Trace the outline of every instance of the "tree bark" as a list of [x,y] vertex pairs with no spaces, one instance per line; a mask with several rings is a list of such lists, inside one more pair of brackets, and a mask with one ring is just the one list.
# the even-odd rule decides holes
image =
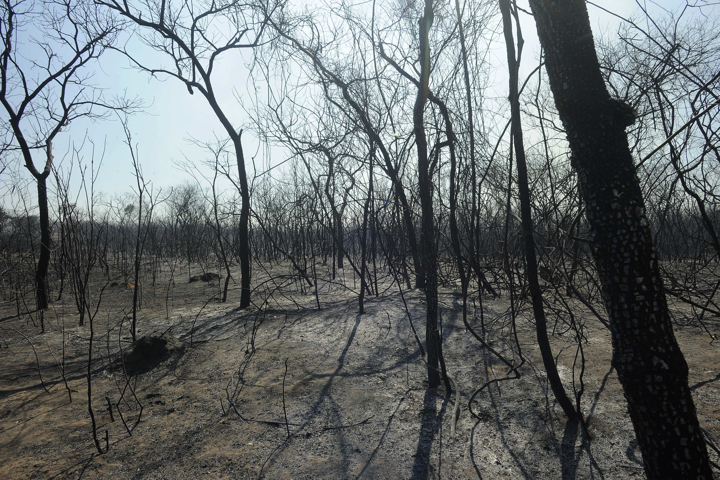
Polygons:
[[50,250],[51,238],[47,192],[47,184],[46,182],[49,172],[43,172],[38,175],[32,175],[36,178],[38,190],[38,198],[40,229],[41,236],[40,253],[35,275],[36,291],[36,302],[38,310],[44,310],[48,308],[48,300],[49,296],[47,280],[47,275],[50,258]]
[[140,174],[135,163],[138,186],[139,198],[138,217],[138,221],[135,246],[134,267],[134,277],[133,300],[132,312],[131,335],[134,343],[137,339],[136,335],[137,315],[140,286],[139,286],[142,252],[142,240],[141,242],[143,218],[142,220],[143,208],[144,185],[141,185],[140,178]]
[[427,365],[429,387],[434,388],[440,385],[439,359],[441,355],[441,340],[438,328],[438,312],[436,256],[434,216],[432,198],[432,187],[429,169],[427,142],[424,125],[424,109],[429,92],[430,57],[428,33],[433,21],[434,15],[432,5],[432,0],[425,0],[424,13],[419,22],[421,77],[413,113],[414,132],[418,157],[419,194],[421,205],[421,237],[420,248],[425,276]]
[[600,72],[585,2],[581,0],[530,0],[546,59],[546,66],[558,111],[565,128],[582,189],[591,236],[592,251],[601,282],[604,301],[609,315],[613,348],[613,363],[624,390],[647,476],[651,479],[688,478],[712,479],[707,451],[688,384],[688,367],[674,335],[641,191],[624,129],[634,122],[632,110],[623,103],[610,98]]
[[[520,196],[523,247],[526,263],[526,274],[530,291],[534,316],[536,324],[536,332],[537,340],[547,377],[554,395],[569,420],[574,422],[578,421],[578,414],[567,395],[559,375],[547,333],[547,325],[542,296],[538,276],[538,269],[530,197],[530,193],[520,114],[520,107],[518,89],[518,64],[515,51],[509,0],[498,0],[503,20],[503,27],[506,44],[509,72],[509,82],[511,110],[511,134],[514,144],[517,169],[517,178]],[[521,51],[522,38],[518,31],[519,45]]]
[[361,284],[359,298],[359,314],[365,314],[364,305],[365,292],[368,287],[367,278],[367,241],[369,213],[371,205],[373,186],[373,164],[375,147],[373,143],[370,147],[369,159],[370,163],[369,170],[369,188],[368,195],[365,202],[363,212],[363,219],[360,242],[361,254],[361,263],[360,276]]
[[241,268],[241,291],[240,308],[243,309],[250,306],[251,292],[250,286],[251,282],[250,255],[249,228],[250,195],[245,167],[244,154],[241,141],[241,133],[231,136],[235,148],[240,185],[241,205],[239,224],[239,252]]

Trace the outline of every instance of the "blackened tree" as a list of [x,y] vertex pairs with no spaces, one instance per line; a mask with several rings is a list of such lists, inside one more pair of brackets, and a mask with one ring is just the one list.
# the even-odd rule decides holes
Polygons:
[[585,1],[579,0],[530,0],[540,39],[545,52],[546,66],[559,115],[564,125],[580,183],[591,233],[592,252],[601,282],[612,335],[613,363],[623,388],[648,478],[712,478],[706,445],[701,432],[688,382],[688,366],[674,336],[653,241],[646,214],[644,201],[628,144],[625,128],[634,122],[634,112],[628,105],[610,97],[600,71]]
[[[88,68],[115,41],[122,26],[120,22],[98,11],[93,4],[83,0],[58,0],[45,2],[7,1],[0,3],[0,36],[2,44],[0,55],[0,101],[10,127],[11,137],[9,150],[19,151],[22,161],[37,183],[41,241],[35,276],[36,302],[38,309],[42,311],[48,307],[49,298],[47,276],[51,250],[51,228],[49,216],[47,181],[53,165],[53,142],[62,129],[79,117],[98,117],[112,107],[104,103],[101,92],[92,86]],[[131,105],[127,103],[124,108],[130,109]]]
[[247,308],[250,304],[250,292],[251,260],[249,235],[250,193],[241,138],[243,130],[238,130],[229,116],[227,107],[221,105],[213,83],[213,72],[222,56],[230,52],[255,48],[263,41],[270,16],[281,10],[281,3],[248,3],[237,0],[217,3],[213,1],[199,2],[161,0],[134,3],[111,0],[101,0],[97,2],[132,22],[149,35],[142,37],[146,44],[164,55],[166,64],[152,66],[147,65],[133,52],[123,51],[137,68],[152,75],[162,75],[173,78],[183,83],[191,95],[197,90],[204,96],[232,142],[237,163],[241,205],[239,224],[239,253],[241,269],[241,291],[240,308]]

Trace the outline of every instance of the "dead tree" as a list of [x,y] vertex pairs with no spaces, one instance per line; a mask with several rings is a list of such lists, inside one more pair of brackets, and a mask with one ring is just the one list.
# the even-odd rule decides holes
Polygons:
[[429,38],[429,32],[434,16],[432,0],[425,0],[424,12],[419,21],[420,71],[420,80],[413,115],[413,130],[415,137],[418,159],[418,188],[421,204],[421,250],[425,276],[426,318],[426,337],[428,376],[429,387],[433,388],[440,385],[440,367],[444,375],[447,392],[451,390],[447,377],[442,352],[442,343],[438,322],[438,301],[437,256],[433,207],[433,189],[428,158],[427,140],[424,123],[424,111],[429,93],[429,81],[431,68]]
[[628,105],[610,97],[600,71],[585,1],[580,0],[530,0],[540,39],[545,52],[546,66],[557,109],[564,126],[573,156],[572,163],[578,173],[590,228],[592,252],[603,288],[603,297],[610,321],[613,349],[613,363],[624,390],[647,476],[652,479],[669,478],[713,478],[706,447],[688,384],[688,366],[674,336],[653,241],[646,215],[644,201],[628,144],[625,128],[634,122],[634,112]]
[[[138,203],[133,268],[134,277],[131,334],[133,341],[137,341],[137,312],[140,308],[142,285],[140,277],[142,259],[145,248],[147,237],[152,225],[153,211],[156,205],[159,193],[154,198],[150,183],[145,180],[139,160],[137,146],[133,146],[127,118],[121,120],[130,154],[136,182]],[[134,206],[131,204],[126,208]]]
[[[90,84],[87,69],[115,40],[121,27],[119,22],[96,12],[92,3],[70,0],[33,3],[21,1],[13,2],[6,0],[0,6],[0,34],[2,45],[0,56],[0,101],[8,117],[12,138],[12,150],[19,151],[24,165],[36,181],[41,235],[40,252],[36,267],[35,282],[37,308],[42,311],[48,307],[49,296],[47,278],[51,250],[51,228],[49,214],[47,181],[53,165],[53,142],[62,129],[79,117],[97,117],[108,105],[104,104],[99,91]],[[37,48],[25,51],[22,46],[26,42],[36,43]],[[25,37],[31,25],[36,34],[30,38]]]
[[[326,62],[321,54],[322,48],[319,43],[319,39],[315,37],[305,41],[295,35],[301,34],[289,30],[286,25],[273,22],[273,26],[278,35],[287,43],[289,50],[301,52],[309,61],[316,74],[316,81],[322,85],[324,96],[368,135],[369,141],[378,149],[380,160],[378,165],[391,181],[401,208],[402,217],[405,224],[409,249],[412,256],[416,279],[415,286],[424,289],[425,283],[424,264],[421,262],[419,244],[416,237],[411,202],[402,181],[402,170],[399,164],[394,162],[387,144],[383,139],[381,129],[374,124],[372,115],[366,106],[368,99],[356,94],[355,84],[364,82],[366,79],[344,77],[345,72],[339,73],[331,68],[332,62]],[[331,87],[338,89],[343,99],[343,104],[333,99]],[[312,30],[317,29],[313,23],[307,26]]]
[[[511,132],[517,167],[517,176],[520,195],[523,248],[525,256],[526,272],[536,325],[537,339],[544,365],[552,391],[568,419],[572,421],[578,421],[578,415],[567,395],[560,379],[555,361],[548,338],[546,319],[538,276],[538,267],[533,230],[533,225],[525,150],[522,133],[520,106],[518,90],[518,64],[512,31],[511,5],[509,0],[499,0],[503,21],[503,27],[506,45],[509,70],[509,82],[512,123]],[[518,26],[518,58],[521,51],[523,42],[520,31]]]
[[250,306],[251,265],[249,220],[250,216],[250,193],[241,136],[243,130],[238,130],[229,117],[228,108],[221,106],[215,91],[212,74],[220,58],[228,52],[253,49],[263,41],[267,24],[271,16],[281,9],[281,3],[266,4],[261,2],[248,4],[239,0],[233,0],[225,3],[177,1],[168,0],[132,3],[113,0],[99,0],[98,3],[132,22],[143,31],[151,32],[144,40],[146,44],[164,55],[168,65],[147,66],[140,57],[126,50],[122,51],[138,69],[154,76],[160,74],[181,81],[191,95],[197,90],[203,95],[232,142],[237,164],[241,206],[239,222],[239,253],[241,269],[241,290],[240,309]]

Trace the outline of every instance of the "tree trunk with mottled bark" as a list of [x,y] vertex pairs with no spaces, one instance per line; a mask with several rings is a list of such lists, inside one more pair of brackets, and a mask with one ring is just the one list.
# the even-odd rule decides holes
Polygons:
[[572,164],[578,173],[590,228],[592,251],[601,282],[603,296],[610,320],[613,349],[613,363],[624,390],[648,479],[712,479],[707,451],[688,384],[688,367],[674,335],[642,194],[624,129],[635,121],[632,109],[621,102],[611,99],[601,76],[585,2],[581,0],[530,0],[539,36],[545,51],[546,66],[559,115],[565,127],[572,154]]

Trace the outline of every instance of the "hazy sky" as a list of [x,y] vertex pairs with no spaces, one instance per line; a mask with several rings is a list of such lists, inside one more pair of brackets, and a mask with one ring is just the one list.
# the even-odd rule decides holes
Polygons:
[[[155,189],[161,188],[165,190],[191,178],[187,174],[176,167],[174,162],[184,162],[186,157],[196,163],[208,157],[207,153],[189,143],[191,137],[201,141],[212,141],[215,135],[224,138],[224,131],[202,95],[197,92],[191,96],[183,84],[173,79],[152,78],[132,68],[127,60],[117,53],[109,52],[102,58],[94,77],[95,84],[103,87],[107,96],[119,95],[124,92],[127,96],[140,98],[148,105],[144,112],[130,118],[130,127],[146,180],[152,181]],[[85,134],[94,141],[97,153],[105,148],[104,162],[97,178],[96,189],[110,195],[130,191],[135,182],[132,172],[130,156],[121,125],[117,120],[99,122],[77,121],[59,135],[55,143],[55,158],[58,163],[68,164],[69,158],[62,159],[71,144],[81,142]],[[231,114],[239,129],[247,117],[238,98],[249,105],[247,74],[239,57],[231,53],[219,66],[213,77],[223,108]],[[526,42],[523,64],[534,68],[539,51],[536,31],[532,18],[524,15],[523,32]],[[596,36],[601,32],[614,33],[618,23],[617,19],[593,6],[588,5],[592,25]],[[244,135],[247,158],[258,154],[258,164],[268,162],[277,163],[284,159],[282,150],[272,150],[272,159],[262,158],[262,152],[251,134]],[[627,18],[636,8],[635,2],[630,0],[596,0],[598,4]],[[675,11],[686,3],[679,0],[659,0],[647,6],[655,10],[660,7]],[[142,58],[146,58],[146,48],[134,40],[129,46]],[[499,65],[505,64],[503,39],[498,37]],[[504,76],[496,76],[500,88],[506,88]],[[527,0],[521,0],[519,4],[528,10]],[[89,162],[89,150],[85,150],[84,162]]]

